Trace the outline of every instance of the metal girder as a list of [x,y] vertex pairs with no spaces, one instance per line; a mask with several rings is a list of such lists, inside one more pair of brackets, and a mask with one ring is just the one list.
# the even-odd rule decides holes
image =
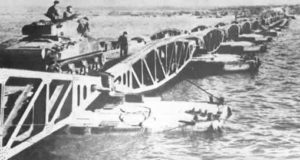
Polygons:
[[1,74],[0,79],[0,104],[1,108],[0,113],[0,159],[5,160],[15,155],[36,143],[40,140],[72,122],[72,116],[75,112],[79,112],[86,109],[101,93],[94,89],[95,85],[104,90],[110,91],[112,89],[103,87],[101,79],[103,77],[94,77],[74,75],[62,75],[62,74],[20,70],[6,69],[0,69]]
[[[156,42],[142,50],[144,52],[134,54],[133,57],[129,57],[129,60],[121,62],[107,71],[109,73],[114,75],[114,79],[116,91],[126,94],[131,93],[140,93],[152,90],[157,88],[164,84],[175,76],[188,64],[191,59],[196,46],[194,41],[190,40],[186,40],[185,38],[180,37],[176,38],[170,38],[169,40]],[[132,78],[131,82],[125,77],[128,77],[128,71]],[[117,68],[122,68],[122,70],[117,70]]]

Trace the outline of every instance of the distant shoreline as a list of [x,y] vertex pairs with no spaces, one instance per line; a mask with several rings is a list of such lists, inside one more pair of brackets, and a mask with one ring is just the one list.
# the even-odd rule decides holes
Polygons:
[[[74,8],[83,9],[93,9],[98,8],[96,9],[113,10],[196,10],[225,9],[247,8],[264,7],[280,7],[287,6],[287,7],[291,6],[295,6],[300,8],[300,2],[295,4],[279,5],[267,5],[269,4],[263,5],[242,5],[222,6],[193,6],[189,7],[187,6],[183,7],[169,6],[123,6],[112,6],[108,5],[104,6],[99,5],[89,6],[78,6],[75,4],[77,3],[73,4]],[[34,8],[39,7],[43,8],[47,8],[52,4],[46,5],[40,5],[36,4],[30,5],[20,5],[16,4],[12,5],[5,4],[1,4],[0,8],[10,8],[14,9],[19,8],[25,8],[23,9],[30,8]],[[61,8],[64,8],[62,4]]]

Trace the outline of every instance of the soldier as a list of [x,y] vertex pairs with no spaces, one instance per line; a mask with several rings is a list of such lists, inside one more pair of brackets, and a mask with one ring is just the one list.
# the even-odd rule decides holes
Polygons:
[[120,57],[124,57],[122,56],[126,57],[128,53],[128,42],[127,37],[127,33],[126,31],[122,33],[124,34],[120,36],[118,40],[118,41],[120,48]]
[[50,7],[49,8],[46,14],[45,15],[49,18],[50,18],[53,23],[55,23],[59,21],[59,13],[57,7],[59,3],[59,1],[57,0],[55,0],[53,5]]
[[88,37],[88,33],[90,30],[88,20],[90,20],[86,17],[83,18],[79,20],[78,21],[79,24],[77,28],[77,32],[82,36],[84,37]]
[[67,5],[66,10],[63,15],[64,20],[69,20],[74,18],[75,14],[73,12],[72,6],[68,6]]

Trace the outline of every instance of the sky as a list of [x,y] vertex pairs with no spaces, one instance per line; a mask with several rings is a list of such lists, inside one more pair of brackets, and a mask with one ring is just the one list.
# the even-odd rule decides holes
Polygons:
[[[209,7],[230,6],[235,5],[233,6],[248,5],[271,5],[271,4],[275,5],[280,4],[278,5],[287,4],[300,4],[300,0],[60,0],[62,6],[66,6],[70,4],[70,5],[80,7],[100,6],[109,7],[154,7],[158,6],[183,7],[204,7],[202,8]],[[53,0],[0,0],[0,6],[5,7],[12,7],[16,5],[21,6],[50,6],[53,2]]]

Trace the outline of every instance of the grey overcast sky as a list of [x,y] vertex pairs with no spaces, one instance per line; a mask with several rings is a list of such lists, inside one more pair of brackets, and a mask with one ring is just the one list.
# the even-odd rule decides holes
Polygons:
[[[150,7],[159,6],[184,7],[212,7],[217,6],[248,5],[254,5],[289,4],[300,4],[300,0],[60,0],[62,7],[69,4],[75,6],[102,6],[129,7],[136,7],[134,6],[141,7],[146,6]],[[48,6],[52,4],[54,0],[0,0],[0,6],[16,6],[14,5],[23,6]]]

